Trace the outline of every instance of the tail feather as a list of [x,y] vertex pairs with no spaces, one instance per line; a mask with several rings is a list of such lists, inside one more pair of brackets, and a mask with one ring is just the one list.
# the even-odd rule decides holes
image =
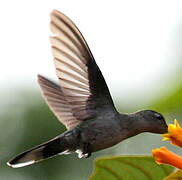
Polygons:
[[33,164],[33,163],[38,162],[40,161],[56,155],[61,154],[67,154],[72,152],[68,148],[66,140],[63,138],[58,136],[58,137],[55,138],[49,141],[34,148],[24,152],[11,160],[7,163],[10,166],[14,168],[22,167]]

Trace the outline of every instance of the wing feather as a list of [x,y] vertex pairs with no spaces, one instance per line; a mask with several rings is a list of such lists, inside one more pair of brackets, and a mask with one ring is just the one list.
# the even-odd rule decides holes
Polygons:
[[80,120],[78,120],[73,116],[72,111],[69,104],[65,98],[65,96],[62,90],[61,91],[61,87],[44,77],[40,75],[38,75],[38,82],[41,88],[42,92],[42,94],[51,110],[52,110],[60,122],[61,122],[68,128],[66,129],[71,129],[81,123]]
[[76,26],[70,19],[60,12],[55,9],[51,14],[51,22],[50,24],[53,35],[51,38],[53,56],[57,74],[63,93],[64,91],[65,98],[69,104],[74,117],[75,117],[79,120],[84,120],[92,118],[98,115],[105,108],[109,106],[111,110],[115,111],[114,105],[107,86],[100,70],[97,65],[89,48],[84,38],[79,30]]

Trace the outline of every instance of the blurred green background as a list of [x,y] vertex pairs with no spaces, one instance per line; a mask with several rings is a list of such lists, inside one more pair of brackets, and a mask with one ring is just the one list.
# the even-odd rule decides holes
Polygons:
[[[168,146],[168,148],[180,154],[178,148],[172,147],[166,142],[162,142],[160,135],[156,135],[148,133],[144,133],[124,141],[121,143],[111,148],[95,153],[89,159],[78,159],[76,154],[65,156],[58,156],[31,166],[17,169],[13,169],[7,166],[6,163],[9,159],[21,152],[36,145],[37,145],[54,137],[65,130],[65,129],[49,109],[42,98],[39,91],[34,89],[20,87],[16,89],[10,89],[1,93],[1,99],[2,101],[0,115],[0,160],[1,164],[0,173],[0,179],[29,180],[30,179],[38,180],[42,179],[47,180],[69,180],[67,179],[82,180],[87,179],[93,168],[93,162],[96,157],[109,155],[134,154],[150,154],[152,148],[160,147],[162,145]],[[146,104],[141,100],[135,107],[133,104],[123,107],[121,102],[116,102],[116,106],[120,112],[130,112],[136,111],[139,109],[152,109],[161,112],[169,123],[176,117],[179,121],[182,119],[182,79],[180,75],[180,68],[172,77],[176,81],[166,81],[166,87],[173,87],[164,94],[163,92],[156,95],[155,101],[151,101]]]

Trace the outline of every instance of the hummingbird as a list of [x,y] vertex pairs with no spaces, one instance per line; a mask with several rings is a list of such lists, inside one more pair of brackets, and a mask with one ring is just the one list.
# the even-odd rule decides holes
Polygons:
[[144,110],[128,114],[126,113],[119,113],[115,107],[105,80],[90,50],[86,41],[81,33],[74,23],[66,16],[62,13],[56,10],[52,10],[51,17],[50,28],[52,32],[50,39],[52,46],[52,50],[54,58],[54,62],[59,84],[55,83],[48,79],[38,74],[38,81],[43,97],[50,108],[61,123],[66,126],[67,130],[51,140],[18,155],[7,163],[11,167],[16,168],[26,166],[54,156],[74,153],[78,153],[78,158],[87,158],[94,152],[108,148],[113,146],[128,138],[144,132],[162,134],[167,132],[167,125],[163,116],[159,113],[152,110]]

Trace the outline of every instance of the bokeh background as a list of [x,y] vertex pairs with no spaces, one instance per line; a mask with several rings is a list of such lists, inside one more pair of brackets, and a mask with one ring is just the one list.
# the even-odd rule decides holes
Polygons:
[[11,158],[19,153],[54,137],[65,130],[49,109],[40,95],[40,91],[36,79],[37,74],[42,74],[56,81],[56,78],[51,53],[49,39],[49,14],[53,9],[57,9],[63,12],[71,18],[77,25],[85,37],[93,53],[98,64],[104,75],[117,108],[121,112],[131,112],[143,109],[151,109],[161,112],[169,123],[175,118],[182,121],[182,10],[182,1],[174,0],[159,0],[101,1],[94,0],[90,1],[79,0],[75,1],[67,0],[26,1],[20,0],[12,1],[0,1],[0,103],[0,180],[12,180],[83,180],[87,179],[93,168],[93,162],[96,157],[127,154],[150,154],[152,148],[166,146],[170,149],[182,155],[179,149],[171,146],[166,142],[162,142],[160,135],[156,135],[148,133],[141,134],[127,140],[111,148],[95,153],[91,158],[80,160],[76,155],[62,156],[55,157],[31,166],[18,169],[13,169],[7,166],[6,162]]

